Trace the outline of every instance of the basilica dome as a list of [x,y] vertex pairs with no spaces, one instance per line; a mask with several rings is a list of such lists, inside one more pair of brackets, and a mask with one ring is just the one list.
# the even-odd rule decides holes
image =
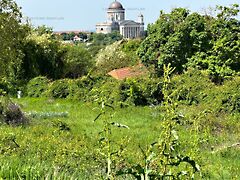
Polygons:
[[108,9],[116,9],[123,10],[124,9],[121,3],[117,1],[115,1],[111,3]]

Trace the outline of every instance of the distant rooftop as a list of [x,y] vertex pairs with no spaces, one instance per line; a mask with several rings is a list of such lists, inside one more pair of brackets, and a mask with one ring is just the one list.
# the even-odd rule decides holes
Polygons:
[[73,33],[77,34],[82,33],[89,33],[90,35],[91,31],[79,30],[71,30],[73,31],[69,30],[67,31],[55,31],[52,33],[56,34],[60,34],[67,33],[65,34]]

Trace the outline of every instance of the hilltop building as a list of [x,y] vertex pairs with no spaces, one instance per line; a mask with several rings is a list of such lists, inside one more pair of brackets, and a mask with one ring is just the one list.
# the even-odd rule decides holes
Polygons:
[[132,20],[125,20],[125,10],[120,2],[116,1],[112,2],[107,10],[107,22],[100,23],[96,24],[96,33],[103,33],[105,34],[110,33],[114,31],[119,31],[121,35],[125,38],[135,38],[142,37],[144,34],[144,17],[141,13],[138,17],[138,21],[136,22]]

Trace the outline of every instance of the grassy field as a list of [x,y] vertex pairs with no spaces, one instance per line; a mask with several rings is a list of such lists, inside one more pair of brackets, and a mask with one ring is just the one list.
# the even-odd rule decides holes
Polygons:
[[[105,176],[106,162],[103,155],[101,157],[101,148],[98,141],[101,137],[101,133],[104,128],[103,117],[94,122],[94,120],[100,112],[100,107],[96,105],[67,100],[58,100],[35,98],[25,98],[18,100],[14,100],[20,105],[23,110],[31,119],[30,124],[23,127],[12,127],[4,125],[0,125],[0,179],[100,179]],[[202,115],[200,115],[206,108],[204,105],[200,106],[188,106],[182,105],[178,107],[178,112],[186,118],[178,130],[182,149],[182,152],[194,158],[200,166],[201,171],[195,179],[240,179],[240,146],[235,143],[240,143],[240,114],[217,114],[210,112],[206,112]],[[143,156],[139,147],[146,149],[148,145],[152,143],[158,139],[160,135],[163,116],[159,107],[129,107],[121,109],[119,108],[111,111],[109,118],[114,122],[127,125],[129,129],[112,128],[111,139],[118,144],[124,145],[124,150],[122,154],[124,161],[128,164],[144,164]],[[135,179],[130,176],[119,176],[118,179]],[[196,122],[197,126],[193,126]],[[197,127],[197,135],[195,131]]]

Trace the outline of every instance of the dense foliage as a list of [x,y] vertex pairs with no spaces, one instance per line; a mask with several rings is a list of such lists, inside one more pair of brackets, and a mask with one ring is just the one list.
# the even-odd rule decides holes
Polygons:
[[76,78],[77,78],[87,74],[91,69],[92,66],[93,68],[93,60],[91,55],[89,51],[82,45],[79,45],[75,46],[66,46],[65,49],[66,52],[65,55],[63,62],[64,66],[63,69],[63,76],[61,77]]
[[240,21],[236,18],[239,13],[239,5],[235,4],[230,7],[217,7],[216,11],[218,16],[214,17],[209,15],[203,15],[196,13],[190,13],[189,9],[179,8],[175,9],[169,14],[161,12],[160,17],[155,24],[149,25],[148,30],[148,35],[141,45],[138,52],[139,56],[146,65],[154,64],[158,73],[162,74],[161,70],[164,64],[170,63],[176,68],[176,72],[180,73],[187,69],[190,66],[196,67],[200,69],[207,69],[212,80],[217,83],[222,82],[222,78],[232,75],[239,72],[240,63],[239,58],[240,46],[239,41],[240,25]]
[[96,33],[91,33],[90,38],[89,36],[89,41],[94,44],[97,45],[109,45],[113,43],[122,39],[122,37],[118,31],[114,31],[114,32],[108,34]]
[[0,78],[4,77],[14,86],[19,85],[19,80],[21,76],[22,70],[21,68],[22,64],[22,59],[24,55],[22,51],[21,46],[23,42],[27,32],[28,27],[21,25],[22,18],[22,15],[18,7],[14,1],[12,0],[1,0],[0,3],[0,40],[1,44],[0,49]]
[[[0,0],[0,161],[0,179],[76,179],[80,177],[86,179],[239,179],[239,148],[240,126],[239,122],[240,112],[240,53],[240,38],[239,5],[234,5],[227,7],[216,7],[216,15],[193,13],[186,9],[182,8],[173,9],[171,13],[162,12],[155,24],[149,25],[146,39],[123,40],[121,35],[117,32],[106,34],[78,34],[84,41],[77,43],[65,42],[61,40],[73,40],[74,33],[62,34],[62,39],[53,33],[52,29],[44,26],[35,28],[23,23],[21,13],[14,0]],[[144,77],[135,77],[122,80],[117,80],[107,75],[110,70],[138,64],[141,60],[147,66],[150,73]],[[20,89],[29,98],[14,99],[19,105],[7,98],[10,94],[13,98]]]
[[[50,98],[29,98],[17,100],[28,116],[32,117],[31,124],[27,127],[18,127],[0,126],[0,178],[14,177],[47,178],[52,177],[67,178],[76,178],[83,177],[95,179],[100,179],[108,176],[121,179],[139,178],[144,176],[149,178],[166,176],[201,179],[223,179],[239,178],[239,144],[238,146],[240,129],[239,122],[239,78],[225,81],[222,87],[209,82],[208,76],[200,71],[193,71],[186,74],[175,76],[172,81],[165,79],[159,79],[162,95],[162,106],[156,106],[113,108],[113,104],[109,105],[107,94],[116,92],[116,84],[122,84],[125,88],[124,97],[133,93],[128,102],[135,102],[141,99],[139,93],[144,81],[128,80],[124,82],[115,81],[108,81],[99,87],[103,89],[96,89],[95,97],[100,99],[101,106],[86,102],[84,104],[78,101],[53,99],[55,95],[65,97],[69,92],[72,83],[79,84],[79,89],[81,93],[84,87],[90,87],[94,88],[95,84],[86,77],[76,82],[72,80],[60,80],[49,84],[50,88],[45,89],[51,94]],[[46,78],[40,77],[37,81],[47,82]],[[100,114],[101,118],[93,122]],[[168,86],[164,85],[164,81],[168,82]],[[95,79],[98,83],[102,79]],[[197,173],[200,169],[201,173]]]
[[119,41],[114,43],[113,44],[108,46],[104,49],[99,52],[96,56],[96,66],[97,70],[100,74],[104,75],[111,71],[112,70],[120,68],[126,67],[132,64],[134,62],[129,61],[129,59],[126,53],[122,51],[121,46],[124,42],[123,41]]
[[[122,107],[133,105],[139,106],[146,105],[160,105],[163,99],[162,90],[162,85],[163,81],[162,78],[151,78],[147,77],[143,78],[128,79],[123,81],[119,81],[111,78],[106,78],[85,76],[74,80],[72,79],[64,79],[55,81],[51,81],[44,77],[36,77],[29,82],[27,86],[27,95],[31,97],[41,97],[60,98],[77,99],[82,101],[95,102],[101,103],[103,101]],[[182,104],[190,105],[207,104],[211,104],[211,110],[215,112],[227,112],[232,113],[240,111],[239,101],[240,97],[239,91],[240,81],[238,77],[233,78],[224,82],[222,86],[216,85],[209,80],[207,71],[193,70],[193,69],[184,74],[175,76],[174,75],[172,82],[172,88],[176,90],[176,92],[172,98]]]
[[24,54],[22,69],[24,72],[23,78],[28,78],[30,79],[40,75],[44,76],[48,76],[49,78],[53,78],[55,79],[61,77],[63,69],[63,58],[64,52],[59,41],[53,38],[53,35],[51,30],[49,33],[48,29],[46,29],[38,28],[33,30],[29,33],[24,42],[23,52]]
[[100,102],[105,101],[110,104],[114,104],[122,107],[132,105],[147,105],[158,104],[162,101],[161,88],[161,84],[158,79],[151,79],[147,77],[143,79],[131,79],[120,82],[117,80],[110,78],[86,77],[75,79],[64,79],[58,80],[51,82],[47,78],[43,77],[37,77],[28,82],[27,89],[27,95],[31,97],[41,97],[60,98],[77,99],[83,101],[102,103]]
[[82,32],[77,33],[77,34],[73,32],[69,33],[62,33],[60,34],[60,38],[65,41],[73,41],[75,36],[77,36],[83,40],[81,41],[87,41],[88,39],[88,33]]
[[129,61],[129,64],[134,65],[139,62],[140,62],[140,60],[137,54],[137,51],[142,41],[141,39],[131,39],[126,41],[121,44],[121,50],[126,54]]

